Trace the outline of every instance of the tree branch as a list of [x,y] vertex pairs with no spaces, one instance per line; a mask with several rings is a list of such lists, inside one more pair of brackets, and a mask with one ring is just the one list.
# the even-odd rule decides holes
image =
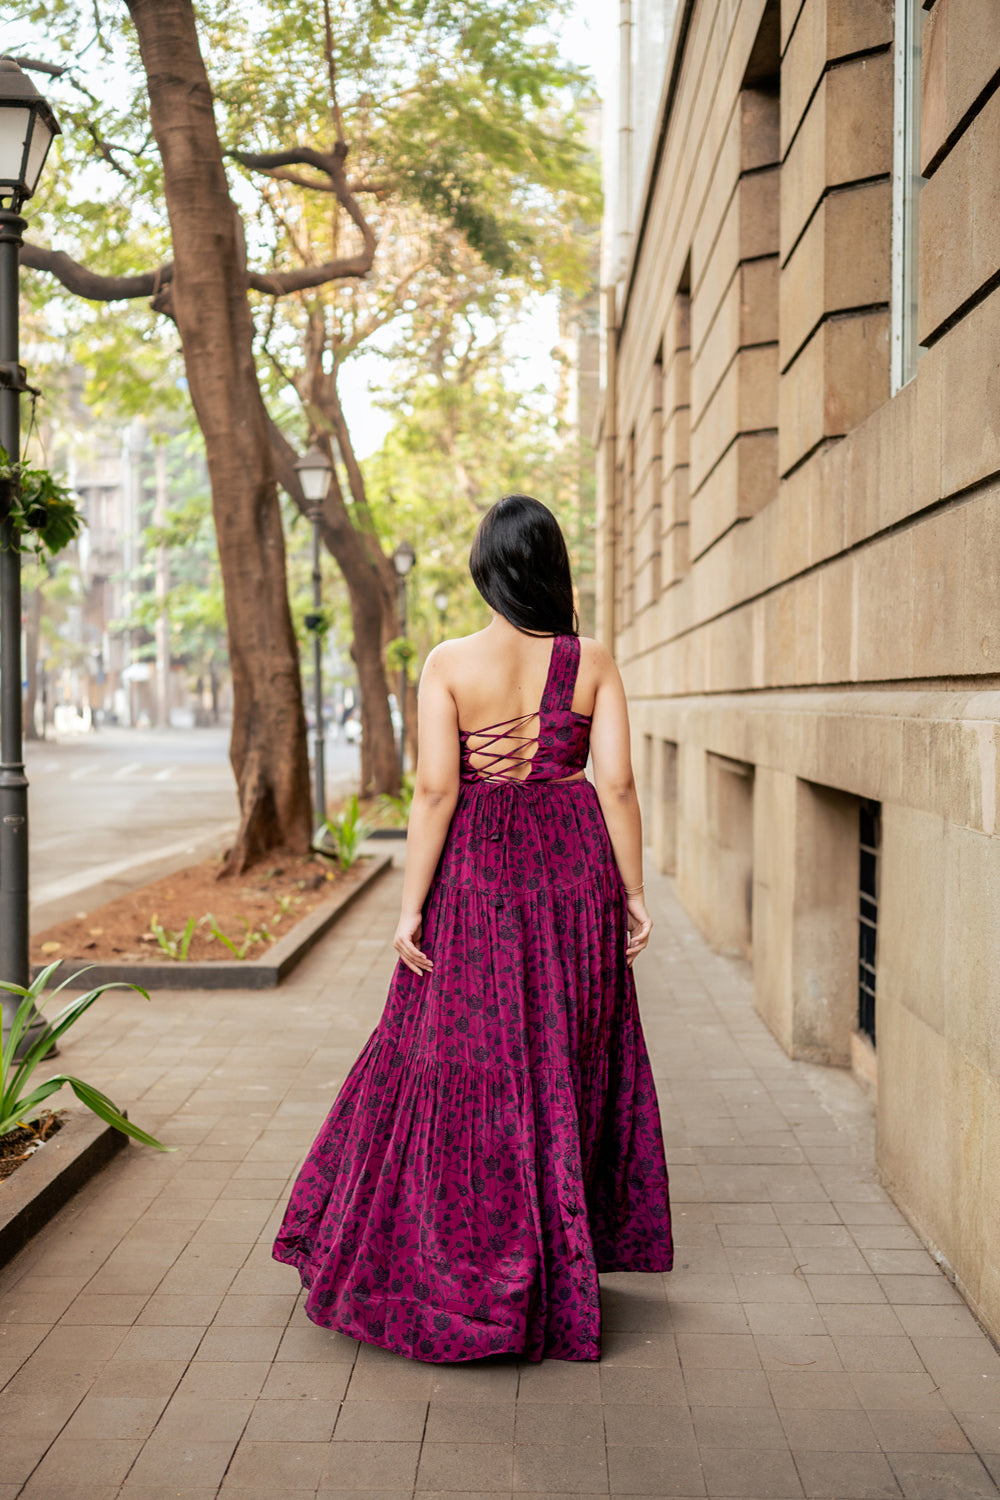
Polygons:
[[252,153],[235,151],[228,153],[248,169],[265,171],[273,176],[283,169],[297,165],[311,166],[329,177],[332,191],[361,234],[365,250],[356,256],[264,277],[252,273],[249,279],[252,288],[277,295],[304,290],[324,284],[331,280],[365,276],[372,267],[376,245],[375,235],[347,181],[345,166],[348,150],[347,144],[339,138],[332,152],[320,152],[306,146],[280,152]]
[[162,265],[157,271],[118,276],[109,276],[94,272],[74,260],[65,253],[25,242],[20,251],[20,262],[23,267],[50,272],[70,291],[91,301],[105,302],[154,296],[173,280],[173,263]]
[[[49,272],[71,292],[92,301],[107,302],[145,297],[153,299],[157,311],[168,312],[168,306],[162,301],[173,278],[173,263],[164,264],[157,271],[121,276],[110,276],[92,271],[64,253],[26,242],[20,251],[20,263],[27,268]],[[372,251],[316,265],[269,273],[249,272],[247,279],[250,288],[272,296],[280,296],[321,286],[334,280],[364,277],[371,269],[374,247]]]
[[342,164],[347,154],[347,145],[339,141],[332,152],[321,152],[309,147],[298,147],[284,151],[256,153],[233,150],[227,154],[249,169],[270,172],[275,169],[296,166],[310,166],[332,178],[336,175],[338,166]]

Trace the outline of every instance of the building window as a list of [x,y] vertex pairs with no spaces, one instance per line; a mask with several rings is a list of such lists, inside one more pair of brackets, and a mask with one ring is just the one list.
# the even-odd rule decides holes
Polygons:
[[875,1019],[878,882],[878,861],[880,841],[881,809],[879,802],[865,800],[860,803],[860,869],[858,995],[858,1030],[869,1038],[874,1046],[876,1039],[876,1023]]
[[924,18],[923,0],[895,0],[895,34],[891,325],[892,337],[892,392],[898,392],[915,374],[920,351],[917,339],[918,253],[918,215],[919,193],[924,180],[920,174],[921,41]]

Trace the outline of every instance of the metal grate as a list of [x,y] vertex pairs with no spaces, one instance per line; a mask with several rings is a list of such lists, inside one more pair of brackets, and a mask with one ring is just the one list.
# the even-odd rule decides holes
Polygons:
[[859,899],[858,1021],[858,1029],[869,1037],[874,1045],[876,1038],[876,1020],[875,1016],[878,883],[878,860],[881,830],[881,808],[878,802],[862,800],[859,811],[860,839]]

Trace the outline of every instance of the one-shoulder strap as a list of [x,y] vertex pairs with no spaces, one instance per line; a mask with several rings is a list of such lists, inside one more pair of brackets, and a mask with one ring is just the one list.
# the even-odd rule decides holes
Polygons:
[[571,711],[580,658],[580,639],[574,635],[560,635],[555,637],[547,680],[541,704],[541,712]]

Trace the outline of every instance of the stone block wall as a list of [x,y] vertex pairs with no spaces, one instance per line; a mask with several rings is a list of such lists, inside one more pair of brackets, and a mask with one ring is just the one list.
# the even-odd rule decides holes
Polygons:
[[997,818],[1000,685],[1000,7],[991,0],[923,0],[916,376],[891,391],[895,0],[690,0],[671,62],[670,107],[631,272],[608,302],[608,374],[601,457],[602,632],[623,668],[637,741],[648,842],[660,867],[675,872],[680,897],[715,944],[752,962],[759,1010],[793,1055],[846,1066],[858,1053],[859,816],[863,801],[879,808],[875,1047],[881,1168],[896,1197],[995,1334],[1000,1335],[1000,926],[1000,835]]

